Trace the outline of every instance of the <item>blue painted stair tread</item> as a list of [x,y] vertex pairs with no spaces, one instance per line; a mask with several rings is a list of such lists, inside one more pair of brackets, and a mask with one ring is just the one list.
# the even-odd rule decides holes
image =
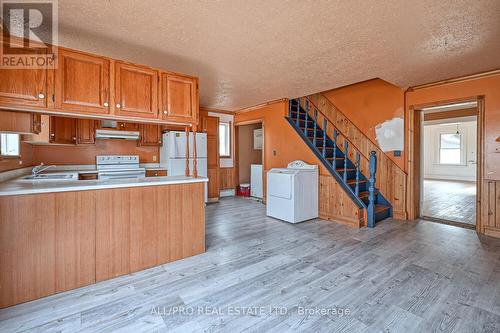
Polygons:
[[[297,100],[291,99],[289,113],[286,119],[298,134],[314,153],[330,173],[341,185],[360,208],[366,208],[370,211],[373,208],[373,220],[369,217],[367,223],[369,227],[373,227],[375,223],[392,216],[392,208],[390,204],[380,192],[377,188],[373,188],[374,198],[374,204],[370,209],[369,178],[359,170],[359,153],[356,161],[351,161],[335,143],[336,138],[332,138],[326,133],[322,129],[312,116],[307,113],[303,107],[298,104]],[[345,142],[344,151],[349,148],[346,140]],[[310,104],[306,101],[306,107],[309,108]]]

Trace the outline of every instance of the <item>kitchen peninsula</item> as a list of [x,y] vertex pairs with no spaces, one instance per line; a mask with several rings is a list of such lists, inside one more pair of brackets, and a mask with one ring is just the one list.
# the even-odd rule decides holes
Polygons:
[[0,275],[0,307],[4,307],[94,283],[201,253],[205,251],[205,230],[204,187],[207,179],[181,176],[169,176],[134,179],[67,181],[53,181],[27,182],[15,179],[0,184],[0,263],[2,269]]

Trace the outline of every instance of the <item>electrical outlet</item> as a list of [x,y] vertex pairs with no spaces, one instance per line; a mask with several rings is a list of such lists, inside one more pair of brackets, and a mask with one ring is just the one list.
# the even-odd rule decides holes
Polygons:
[[153,162],[156,162],[157,160],[157,156],[155,155],[153,155]]
[[395,157],[400,157],[401,155],[401,151],[400,150],[396,150],[393,152]]
[[273,156],[276,156],[277,154],[276,150],[272,149],[274,150],[271,152],[273,152]]

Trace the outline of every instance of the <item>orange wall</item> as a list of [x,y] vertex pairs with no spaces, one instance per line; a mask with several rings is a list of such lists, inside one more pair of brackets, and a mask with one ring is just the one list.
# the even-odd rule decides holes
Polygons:
[[485,164],[484,169],[484,178],[491,180],[500,180],[500,142],[495,141],[500,135],[500,74],[497,75],[465,81],[429,87],[412,91],[407,93],[407,106],[454,100],[479,96],[484,96],[485,100],[485,126],[484,149]]
[[[328,99],[352,122],[370,139],[377,144],[375,132],[375,127],[387,120],[395,118],[404,118],[404,91],[400,88],[385,81],[380,79],[374,79],[321,93]],[[404,157],[395,157],[392,152],[387,152],[387,156],[397,164],[404,170],[405,166]]]
[[[38,164],[42,162],[45,164],[69,165],[95,164],[95,155],[139,155],[141,163],[157,163],[159,160],[159,147],[138,147],[136,141],[106,140],[96,140],[96,145],[65,146],[45,145],[34,146],[33,160],[33,164]],[[156,156],[156,161],[153,161],[153,156]]]
[[264,136],[264,156],[263,167],[266,172],[272,168],[279,168],[286,167],[289,162],[299,159],[311,164],[319,165],[321,174],[329,174],[314,154],[297,134],[285,119],[288,109],[288,102],[277,102],[251,111],[236,113],[235,120],[235,124],[248,121],[259,120],[263,120]]

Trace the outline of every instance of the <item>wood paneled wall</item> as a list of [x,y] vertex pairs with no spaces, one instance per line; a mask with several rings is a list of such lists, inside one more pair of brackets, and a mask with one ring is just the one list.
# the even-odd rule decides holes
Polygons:
[[482,184],[482,193],[481,198],[482,202],[481,209],[481,232],[487,235],[495,237],[500,237],[500,181],[496,180],[485,180]]
[[236,177],[235,173],[235,169],[236,168],[233,167],[229,168],[220,168],[219,173],[219,184],[220,190],[234,189],[237,185]]
[[364,219],[363,208],[359,208],[345,192],[345,191],[331,175],[319,175],[319,214],[320,218],[328,220],[334,220],[355,227],[360,227],[366,225]]
[[[326,116],[337,128],[341,132],[347,136],[351,142],[365,158],[362,158],[360,167],[363,174],[369,175],[368,157],[371,151],[375,151],[377,154],[376,186],[393,207],[394,217],[400,219],[406,219],[406,174],[395,162],[388,158],[386,154],[360,130],[339,110],[325,97],[319,93],[308,96],[312,103],[322,111]],[[352,148],[349,154],[349,158],[353,161],[355,160],[355,153]],[[343,137],[339,136],[338,146],[343,148]],[[334,129],[329,127],[328,132],[330,136]],[[323,126],[321,120],[319,125]]]
[[0,308],[24,302],[158,265],[204,252],[205,248],[205,225],[204,188],[203,183],[183,184],[81,191],[11,196],[0,196]]

